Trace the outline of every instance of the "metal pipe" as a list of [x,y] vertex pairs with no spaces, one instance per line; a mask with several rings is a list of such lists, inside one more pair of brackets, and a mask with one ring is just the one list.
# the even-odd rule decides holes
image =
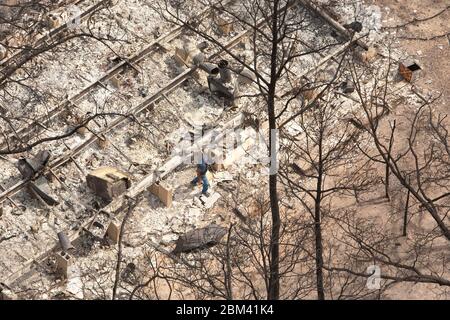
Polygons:
[[215,75],[219,74],[219,68],[214,64],[206,62],[199,64],[200,69],[204,70],[206,72],[211,75]]

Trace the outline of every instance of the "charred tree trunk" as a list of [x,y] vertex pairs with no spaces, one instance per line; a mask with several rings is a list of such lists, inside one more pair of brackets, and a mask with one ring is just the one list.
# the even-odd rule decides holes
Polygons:
[[406,201],[404,213],[403,230],[403,236],[406,236],[407,234],[407,226],[408,212],[409,206],[410,194],[410,190],[408,189]]
[[321,211],[322,189],[323,172],[322,151],[322,136],[319,139],[319,154],[318,173],[316,189],[316,193],[314,213],[314,229],[315,235],[316,267],[316,283],[318,299],[321,300],[325,300],[324,288],[323,271],[323,250],[322,241],[321,218]]
[[272,41],[271,64],[271,79],[268,92],[268,104],[269,136],[269,154],[271,161],[271,166],[276,169],[270,172],[269,181],[269,190],[272,219],[270,246],[270,256],[268,295],[268,300],[275,300],[279,299],[279,247],[280,227],[281,221],[279,207],[279,202],[277,190],[277,151],[276,140],[272,135],[276,134],[275,98],[275,94],[277,79],[277,60],[278,38],[278,1],[274,1],[274,10],[272,18]]
[[392,126],[391,124],[391,134],[389,142],[388,152],[387,157],[387,161],[385,171],[385,196],[389,201],[390,199],[389,191],[390,181],[390,170],[389,163],[391,155],[393,145],[395,128],[396,128],[396,121],[395,119]]

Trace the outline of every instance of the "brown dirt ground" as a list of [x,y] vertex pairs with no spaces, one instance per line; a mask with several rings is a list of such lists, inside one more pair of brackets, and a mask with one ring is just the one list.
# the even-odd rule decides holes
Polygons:
[[[395,33],[397,47],[408,57],[415,59],[422,68],[422,72],[414,83],[422,93],[433,91],[438,91],[442,93],[441,99],[436,103],[437,111],[444,114],[449,114],[450,90],[450,8],[435,18],[422,22],[410,24],[406,27],[397,29],[384,29]],[[434,15],[450,5],[450,0],[364,0],[369,5],[378,5],[382,12],[383,27],[400,25],[415,19],[423,19]],[[438,293],[435,287],[424,284],[398,284],[389,290],[384,298],[391,299],[448,299],[448,294]],[[409,106],[399,105],[392,115],[396,118],[407,112]],[[401,37],[420,38],[431,38],[438,35],[446,35],[430,40],[417,40],[401,39]],[[400,128],[401,132],[408,128]]]
[[[400,49],[418,61],[423,70],[415,84],[424,91],[435,90],[442,92],[442,98],[440,101],[440,106],[442,110],[448,113],[448,105],[450,101],[450,22],[450,8],[443,13],[432,19],[422,22],[411,24],[406,27],[398,29],[388,29],[391,31],[396,31],[398,37],[409,37],[430,38],[439,35],[448,35],[431,40],[408,40],[398,38],[398,44]],[[373,4],[379,6],[382,12],[383,26],[396,26],[410,21],[414,19],[421,19],[430,17],[441,11],[450,5],[450,0],[365,0],[367,4]]]

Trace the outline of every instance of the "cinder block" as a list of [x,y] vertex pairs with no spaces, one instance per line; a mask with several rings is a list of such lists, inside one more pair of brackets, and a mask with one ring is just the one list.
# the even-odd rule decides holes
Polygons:
[[159,197],[166,207],[170,208],[172,205],[173,195],[172,191],[161,186],[159,186]]
[[159,185],[154,183],[154,184],[151,185],[148,189],[148,191],[158,197],[159,187]]
[[57,273],[61,275],[66,278],[68,277],[68,273],[69,269],[72,264],[72,258],[68,253],[61,251],[56,256],[56,267]]
[[172,206],[173,194],[172,190],[169,189],[164,187],[159,184],[155,183],[148,188],[149,192],[150,192],[159,198],[160,201],[164,203],[165,206],[169,208]]

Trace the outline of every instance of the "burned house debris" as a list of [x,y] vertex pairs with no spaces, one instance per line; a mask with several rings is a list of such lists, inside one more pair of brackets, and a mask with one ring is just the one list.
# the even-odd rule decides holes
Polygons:
[[23,158],[19,159],[17,166],[21,174],[23,179],[28,181],[28,187],[31,194],[38,199],[51,206],[58,204],[58,200],[55,196],[51,194],[51,189],[49,185],[49,181],[47,179],[43,174],[46,166],[51,156],[47,150],[41,150],[36,156],[35,158]]
[[[141,298],[256,299],[342,297],[394,298],[404,286],[448,296],[438,285],[448,286],[445,241],[448,180],[444,174],[448,148],[412,165],[397,154],[410,152],[419,142],[411,135],[407,150],[396,133],[404,134],[407,121],[394,121],[413,112],[425,118],[416,121],[432,135],[433,147],[446,143],[445,118],[436,123],[424,106],[436,96],[422,94],[420,86],[427,64],[420,65],[399,48],[387,48],[387,36],[376,5],[370,6],[363,0],[354,0],[354,4],[323,0],[282,1],[278,9],[281,38],[271,44],[272,2],[221,0],[213,4],[200,1],[89,0],[37,1],[43,6],[20,6],[20,1],[8,0],[0,9],[9,27],[0,29],[0,258],[0,299],[126,299]],[[366,263],[376,261],[387,275],[378,291],[366,287]],[[198,154],[207,159],[206,170],[199,170]],[[391,261],[400,261],[407,266],[417,257],[417,271]],[[271,278],[277,273],[281,296]],[[426,154],[428,143],[415,156]],[[433,162],[435,171],[425,166],[426,161]],[[436,263],[428,263],[426,256],[432,256]],[[320,274],[330,281],[320,281]]]

